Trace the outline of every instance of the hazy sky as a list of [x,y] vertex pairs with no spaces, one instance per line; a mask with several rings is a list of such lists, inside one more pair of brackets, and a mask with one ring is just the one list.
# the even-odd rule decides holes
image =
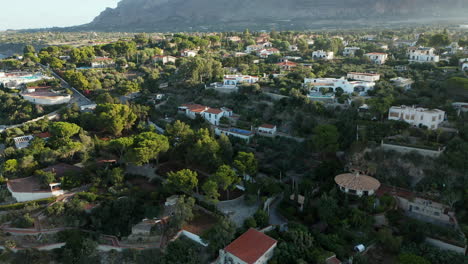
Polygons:
[[91,20],[107,7],[115,7],[120,0],[0,0],[0,30],[11,29],[39,28],[56,26],[60,27],[77,25],[91,22]]

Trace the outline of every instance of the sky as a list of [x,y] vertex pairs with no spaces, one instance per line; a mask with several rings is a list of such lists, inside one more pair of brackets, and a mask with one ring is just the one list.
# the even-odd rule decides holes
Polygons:
[[0,30],[13,29],[23,29],[53,27],[62,27],[78,25],[88,23],[95,17],[108,7],[114,8],[120,0],[0,0]]

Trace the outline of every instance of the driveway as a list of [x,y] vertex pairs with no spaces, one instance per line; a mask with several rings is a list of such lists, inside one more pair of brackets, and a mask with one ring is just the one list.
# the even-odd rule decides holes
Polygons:
[[254,215],[258,209],[261,203],[257,203],[251,206],[247,205],[244,201],[244,195],[234,200],[217,202],[216,208],[229,217],[231,221],[235,223],[237,227],[241,227],[246,219]]
[[282,226],[287,224],[288,222],[288,220],[281,215],[278,210],[278,207],[281,202],[283,198],[283,193],[281,196],[276,199],[270,207],[269,214],[269,223],[272,225],[277,225]]

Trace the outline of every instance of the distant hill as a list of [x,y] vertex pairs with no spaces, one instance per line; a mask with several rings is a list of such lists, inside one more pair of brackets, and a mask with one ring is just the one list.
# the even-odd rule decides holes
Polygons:
[[122,0],[115,9],[108,8],[104,11],[90,23],[77,28],[82,29],[106,31],[173,31],[196,30],[240,30],[248,27],[252,29],[268,29],[274,27],[281,29],[304,29],[311,25],[322,25],[326,26],[359,24],[364,26],[370,25],[374,22],[391,23],[399,21],[440,20],[466,17],[468,10],[467,0],[315,0]]

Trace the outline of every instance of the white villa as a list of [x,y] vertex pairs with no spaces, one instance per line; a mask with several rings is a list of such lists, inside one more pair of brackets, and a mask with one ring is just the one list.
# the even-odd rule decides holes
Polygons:
[[351,72],[347,74],[347,79],[370,82],[375,82],[379,80],[380,80],[380,74],[370,73]]
[[250,53],[258,51],[265,48],[264,47],[263,45],[250,45],[246,47],[245,53],[251,54]]
[[313,59],[317,59],[332,60],[334,57],[334,52],[330,51],[327,51],[319,50],[317,51],[313,51],[312,53],[312,57]]
[[275,136],[277,132],[277,127],[276,125],[266,124],[262,124],[262,125],[258,127],[257,131],[260,135]]
[[103,68],[114,67],[115,65],[115,63],[113,59],[108,57],[96,57],[91,63],[91,67],[94,68]]
[[278,49],[274,48],[270,48],[266,49],[262,49],[258,51],[257,52],[257,56],[261,57],[262,58],[267,58],[272,55],[276,54],[280,54],[280,51]]
[[388,58],[388,54],[384,53],[372,52],[374,53],[366,53],[365,56],[369,58],[372,62],[372,63],[380,65],[385,64]]
[[34,136],[32,135],[25,135],[27,136],[22,136],[13,138],[13,142],[14,142],[16,148],[18,149],[22,149],[28,147],[30,143],[34,138]]
[[409,47],[407,53],[407,57],[408,55],[409,62],[418,63],[434,63],[439,62],[440,59],[438,55],[435,54],[435,50],[434,48],[426,47]]
[[361,49],[358,47],[345,47],[343,52],[343,56],[351,56],[351,57],[355,56],[356,51]]
[[67,94],[59,91],[55,91],[50,87],[27,87],[22,93],[21,91],[21,96],[26,100],[34,104],[43,105],[52,105],[65,104],[70,102],[72,98],[71,94]]
[[444,121],[445,112],[441,110],[437,109],[432,109],[422,108],[411,106],[392,106],[389,111],[388,120],[399,120],[404,121],[414,126],[424,126],[432,130],[437,129],[440,124]]
[[195,119],[197,115],[202,117],[210,123],[215,126],[219,125],[222,117],[226,117],[228,118],[234,115],[232,110],[224,107],[220,108],[211,108],[203,105],[195,104],[184,104],[178,108],[180,112],[184,112],[186,116],[190,118]]
[[246,83],[249,84],[257,83],[259,81],[259,77],[257,76],[243,75],[225,75],[223,81],[223,87],[226,88],[235,88],[240,84]]
[[185,50],[181,51],[181,56],[184,57],[194,57],[198,55],[198,51],[196,50]]
[[13,197],[18,202],[23,202],[37,200],[57,196],[63,195],[64,191],[60,189],[60,183],[53,183],[49,184],[49,188],[43,189],[41,186],[39,178],[35,176],[30,177],[10,180],[7,181],[7,187]]
[[407,90],[411,89],[412,85],[415,82],[412,79],[400,77],[395,77],[397,78],[393,78],[390,80],[395,86],[403,88],[406,90]]
[[152,57],[153,62],[162,62],[163,66],[164,65],[168,63],[175,63],[176,61],[176,57],[171,56],[157,55]]
[[223,249],[219,250],[219,256],[215,264],[267,264],[272,257],[275,249],[277,245],[277,241],[261,232],[251,228]]
[[325,88],[330,89],[335,93],[339,87],[345,92],[350,94],[356,92],[360,94],[364,94],[371,90],[375,87],[375,82],[353,81],[349,81],[343,77],[339,79],[333,78],[304,78],[304,86],[313,86],[314,90],[319,90]]

